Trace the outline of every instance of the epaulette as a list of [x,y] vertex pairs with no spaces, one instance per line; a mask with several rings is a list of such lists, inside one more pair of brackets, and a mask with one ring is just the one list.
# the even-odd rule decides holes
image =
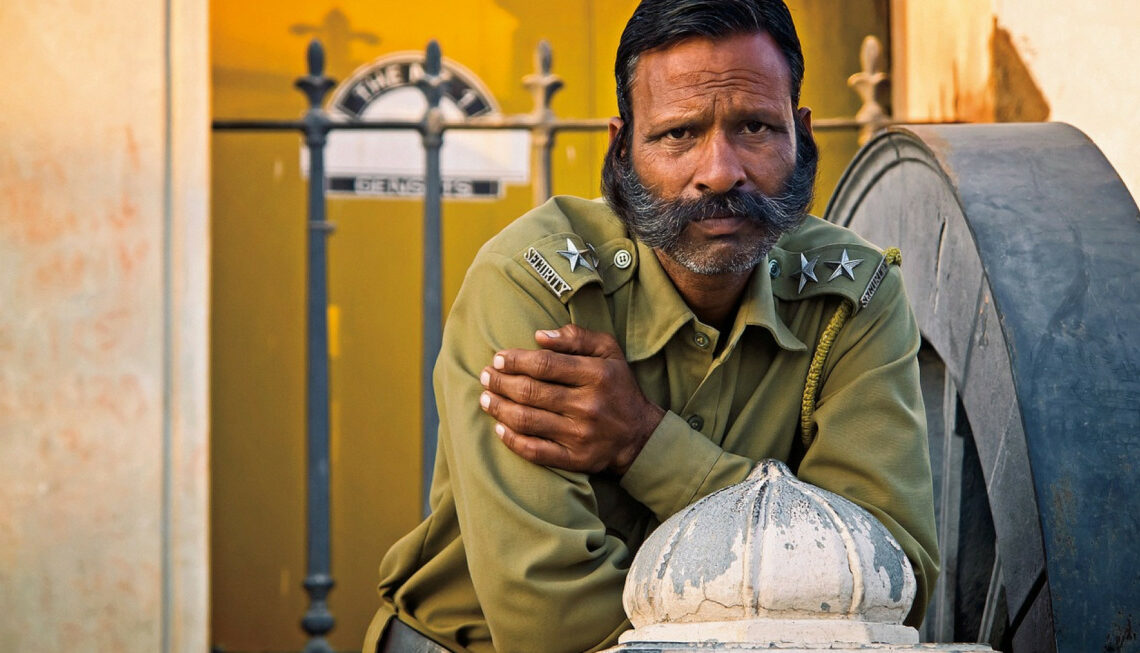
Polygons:
[[631,278],[637,267],[637,251],[632,240],[624,238],[614,239],[596,246],[576,234],[567,232],[548,235],[519,252],[515,257],[518,263],[545,285],[564,305],[582,288],[591,283],[600,284],[606,294],[611,293]]
[[769,254],[769,273],[772,278],[773,293],[782,300],[791,301],[806,299],[823,295],[838,295],[850,301],[853,314],[868,306],[886,275],[899,250],[892,248],[883,253],[874,248],[856,244],[838,244],[818,247],[803,251],[791,251],[774,247]]
[[[794,299],[827,294],[839,295],[848,300],[839,305],[821,335],[808,370],[801,405],[801,438],[805,452],[810,446],[815,436],[813,418],[822,372],[831,348],[838,334],[850,316],[861,309],[867,307],[887,274],[890,265],[901,265],[901,251],[897,248],[889,248],[881,254],[877,250],[859,245],[848,244],[821,247],[798,253],[775,249],[768,255],[774,293],[783,299]],[[785,265],[787,260],[795,261],[794,271],[789,274],[777,268]],[[815,269],[821,263],[834,270],[825,275]],[[859,273],[859,268],[872,261],[876,263]]]

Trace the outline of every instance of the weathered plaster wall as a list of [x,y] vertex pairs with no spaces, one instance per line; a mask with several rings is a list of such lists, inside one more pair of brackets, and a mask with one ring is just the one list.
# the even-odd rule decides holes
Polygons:
[[897,115],[916,120],[1009,121],[1059,121],[1071,123],[1089,135],[1118,170],[1134,197],[1140,194],[1140,125],[1135,118],[1135,107],[1140,100],[1140,83],[1132,68],[1140,56],[1140,42],[1134,36],[1140,21],[1140,5],[1132,0],[1101,0],[1083,3],[1030,0],[962,0],[934,2],[927,0],[892,0],[894,63],[894,102]]
[[207,168],[208,104],[206,4],[199,0],[77,0],[69,3],[13,2],[0,11],[0,62],[7,82],[0,119],[0,429],[0,507],[0,649],[16,651],[202,651],[206,649],[207,548]]
[[1140,61],[1140,41],[1135,37],[1140,25],[1140,5],[1132,0],[1102,0],[1074,3],[1054,1],[1043,3],[1032,0],[994,0],[999,23],[1004,26],[1051,107],[1050,119],[1074,124],[1091,136],[1120,173],[1134,198],[1140,197],[1140,123],[1137,119],[1137,106],[1140,102],[1140,81],[1135,72],[1136,61]]
[[992,120],[992,96],[988,87],[990,60],[988,53],[988,42],[992,21],[990,7],[992,0],[962,0],[958,2],[931,2],[927,0],[892,0],[891,10],[893,58],[892,82],[894,114],[909,119],[983,121]]

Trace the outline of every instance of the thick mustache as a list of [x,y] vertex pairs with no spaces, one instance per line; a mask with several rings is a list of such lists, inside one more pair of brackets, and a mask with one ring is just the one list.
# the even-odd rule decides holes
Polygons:
[[691,200],[674,202],[673,209],[676,216],[686,222],[696,222],[713,218],[742,218],[764,223],[764,212],[760,200],[751,194],[740,191],[729,191],[728,193],[707,196]]

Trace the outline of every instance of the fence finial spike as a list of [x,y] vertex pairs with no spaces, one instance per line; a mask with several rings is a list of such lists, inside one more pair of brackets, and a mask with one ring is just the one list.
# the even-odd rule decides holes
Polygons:
[[889,124],[889,117],[885,109],[878,101],[880,87],[889,80],[889,75],[881,70],[883,50],[880,41],[872,34],[863,39],[860,55],[862,70],[849,77],[848,84],[861,97],[862,105],[854,117],[860,125],[860,144],[866,143],[874,133]]
[[551,44],[546,40],[541,40],[535,50],[535,71],[524,76],[522,81],[525,87],[531,91],[534,102],[531,114],[538,120],[553,120],[553,115],[550,111],[550,105],[553,95],[562,88],[563,82],[560,77],[551,72],[553,58]]
[[323,46],[319,40],[315,38],[310,41],[307,51],[308,74],[297,79],[294,85],[304,93],[309,101],[309,110],[314,111],[319,109],[326,95],[335,84],[334,80],[324,74],[325,64],[325,52]]
[[536,55],[538,72],[542,75],[550,75],[552,68],[552,49],[548,40],[544,39],[539,42]]
[[319,39],[313,38],[310,42],[307,51],[307,58],[309,75],[319,77],[323,75],[325,67],[325,51]]
[[861,46],[860,57],[862,68],[864,72],[873,73],[880,72],[880,66],[882,62],[882,45],[878,38],[873,35],[867,35],[864,39]]
[[433,39],[428,43],[426,50],[425,65],[425,72],[429,75],[439,75],[442,67],[442,58],[440,45],[437,40]]

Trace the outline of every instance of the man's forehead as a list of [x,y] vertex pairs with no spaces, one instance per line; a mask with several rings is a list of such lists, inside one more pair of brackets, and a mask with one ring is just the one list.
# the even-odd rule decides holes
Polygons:
[[744,89],[754,86],[765,86],[782,84],[784,80],[757,70],[745,67],[710,67],[701,69],[686,68],[658,73],[670,82],[679,86],[726,87],[737,86]]
[[686,88],[714,90],[760,90],[766,93],[790,97],[791,89],[789,68],[786,59],[773,39],[765,32],[737,34],[720,38],[692,37],[667,46],[645,52],[639,57],[634,76],[634,94],[648,93],[659,95],[673,91],[684,93]]

